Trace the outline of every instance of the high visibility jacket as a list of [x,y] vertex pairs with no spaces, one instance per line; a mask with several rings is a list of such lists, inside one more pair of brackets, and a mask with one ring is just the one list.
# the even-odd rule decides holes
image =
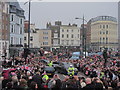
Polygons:
[[74,69],[75,71],[74,67],[71,68],[70,66],[67,71],[68,71],[68,75],[74,75]]
[[100,74],[100,78],[103,78],[104,76],[104,72],[101,72]]
[[48,75],[45,75],[41,78],[44,79],[47,81],[49,79]]
[[51,60],[50,63],[47,65],[51,67],[53,63]]

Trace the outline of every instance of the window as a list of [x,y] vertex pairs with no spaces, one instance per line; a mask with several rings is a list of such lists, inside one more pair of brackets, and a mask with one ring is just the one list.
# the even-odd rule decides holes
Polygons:
[[74,43],[74,40],[71,40],[71,45],[75,44]]
[[100,33],[101,34],[102,34],[101,30]]
[[27,43],[24,43],[24,47],[27,47]]
[[105,27],[105,25],[103,25],[103,30]]
[[12,25],[11,28],[11,33],[15,32],[14,31],[14,25]]
[[58,45],[58,40],[53,40],[53,45]]
[[48,42],[43,42],[43,45],[48,45]]
[[22,19],[20,19],[20,24],[22,24]]
[[31,36],[30,39],[30,41],[33,41],[33,36]]
[[74,38],[74,35],[72,33],[71,38]]
[[66,31],[69,32],[69,30]]
[[64,40],[62,40],[61,44],[64,45]]
[[106,29],[108,29],[108,25],[106,25]]
[[62,32],[64,32],[64,29],[62,29]]
[[78,44],[80,44],[80,40],[77,40]]
[[11,15],[11,21],[14,21],[14,17],[15,16]]
[[58,38],[58,33],[54,33],[54,38]]
[[24,40],[26,40],[26,37],[24,37]]
[[33,47],[33,43],[30,43],[30,47],[32,48]]
[[73,32],[73,30],[70,31]]
[[20,38],[20,46],[22,43],[22,38]]
[[13,37],[11,37],[11,44],[13,44]]
[[57,30],[54,31],[57,32]]
[[67,33],[67,38],[69,38],[69,35]]
[[22,34],[22,27],[20,27],[20,34]]
[[43,37],[43,39],[48,39],[48,37]]
[[101,36],[100,38],[100,44],[101,42]]
[[106,34],[108,34],[108,31],[106,31]]
[[48,34],[48,32],[43,32],[43,34]]
[[105,39],[103,36],[103,44]]
[[79,35],[78,33],[78,37],[79,39]]
[[102,28],[100,24],[100,30]]
[[108,37],[106,37],[106,45],[108,42]]
[[64,38],[64,34],[62,34],[62,38]]
[[105,34],[104,30],[103,33],[104,34]]
[[69,40],[66,40],[66,44],[69,45]]

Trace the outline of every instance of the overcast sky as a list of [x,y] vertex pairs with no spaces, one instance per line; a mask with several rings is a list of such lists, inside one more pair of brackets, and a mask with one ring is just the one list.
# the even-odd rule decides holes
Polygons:
[[[105,15],[112,16],[117,18],[118,16],[118,3],[116,2],[32,2],[31,5],[31,23],[35,23],[36,25],[36,27],[41,28],[46,28],[46,23],[48,22],[52,22],[53,25],[56,20],[62,21],[63,24],[66,24],[71,23],[71,24],[75,23],[80,25],[82,22],[82,20],[75,20],[75,17],[79,17],[82,18],[84,13],[85,20],[86,19],[88,21],[92,18],[99,16]],[[23,3],[20,3],[21,7],[25,10],[25,14],[27,20],[28,18],[28,4],[24,5]]]

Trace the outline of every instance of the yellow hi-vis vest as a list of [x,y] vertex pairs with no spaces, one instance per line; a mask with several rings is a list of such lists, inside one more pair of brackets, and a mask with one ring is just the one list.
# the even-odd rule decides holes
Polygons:
[[41,78],[44,79],[47,81],[49,79],[48,75],[45,75]]
[[70,66],[67,71],[68,71],[68,75],[72,74],[73,76],[74,74],[74,67],[71,68]]
[[52,61],[47,65],[51,67],[53,63],[52,62]]
[[105,77],[104,76],[104,72],[99,73],[101,74],[100,77],[101,78]]

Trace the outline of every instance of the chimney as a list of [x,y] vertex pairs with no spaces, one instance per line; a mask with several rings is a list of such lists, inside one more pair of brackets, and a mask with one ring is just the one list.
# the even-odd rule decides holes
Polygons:
[[62,25],[62,22],[61,21],[57,21],[56,20],[55,25],[60,25],[58,26]]

